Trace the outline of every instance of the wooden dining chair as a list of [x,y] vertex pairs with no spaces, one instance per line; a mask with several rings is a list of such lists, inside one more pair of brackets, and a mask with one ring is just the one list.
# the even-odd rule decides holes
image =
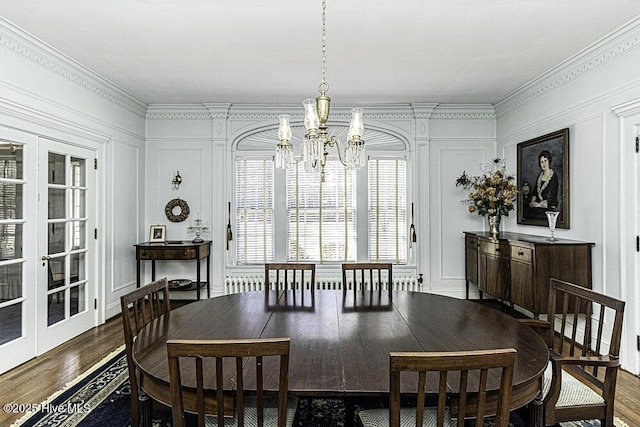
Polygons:
[[352,290],[354,297],[359,289],[363,295],[367,289],[371,295],[375,289],[380,295],[384,289],[389,291],[389,296],[392,295],[393,284],[392,263],[342,263],[342,282],[343,296],[345,296],[348,289]]
[[[398,427],[416,426],[461,427],[465,425],[465,415],[482,421],[486,416],[495,416],[493,422],[496,427],[507,427],[509,423],[510,401],[516,353],[515,348],[486,350],[449,352],[390,352],[390,386],[389,409],[366,409],[359,412],[358,417],[364,427],[379,427],[383,426]],[[496,405],[486,405],[487,385],[491,375],[499,376],[499,391]],[[410,390],[415,394],[416,407],[401,407],[401,390]],[[425,406],[432,393],[437,402],[437,406]]]
[[[307,307],[309,300],[306,295],[310,294],[311,306],[315,303],[316,273],[316,266],[312,263],[265,263],[264,283],[265,297],[269,297],[269,291],[290,291],[284,293],[285,299],[281,301],[288,303],[291,302],[295,306],[302,308]],[[289,294],[293,295],[289,301]]]
[[316,267],[314,263],[265,263],[265,290],[288,290],[286,289],[297,290],[307,289],[312,291],[315,289]]
[[[141,330],[148,324],[162,315],[170,311],[169,288],[167,278],[163,278],[152,282],[125,295],[121,296],[121,312],[125,341],[125,345],[131,392],[131,427],[137,427],[141,422],[141,402],[148,402],[149,398],[140,387],[137,370],[132,358],[132,349],[134,341]],[[169,408],[155,402],[159,409],[163,409],[167,419]]]
[[563,422],[599,419],[602,426],[613,427],[616,381],[620,363],[619,358],[625,302],[565,281],[551,279],[548,306],[548,318],[554,322],[532,319],[523,321],[538,326],[546,323],[547,331],[546,340],[550,348],[551,360],[544,377],[543,392],[543,406],[545,425],[550,426]]
[[[283,427],[293,425],[297,406],[297,399],[288,393],[288,381],[290,338],[281,338],[249,339],[233,340],[168,340],[167,346],[174,427],[185,427],[184,383],[181,374],[192,368],[195,373],[195,389],[198,426],[212,425],[220,427],[229,426]],[[234,410],[233,417],[225,417],[223,411],[216,411],[216,414],[208,414],[206,398],[214,399],[218,408],[224,407],[226,395],[234,394]],[[255,366],[255,393],[248,393],[245,387],[245,370],[249,375],[250,366]],[[277,397],[265,392],[265,375],[277,378]],[[206,388],[204,384],[215,384],[215,389]],[[274,363],[269,365],[267,359],[275,359]],[[254,364],[247,363],[249,359],[253,359]],[[229,371],[229,366],[234,367]]]

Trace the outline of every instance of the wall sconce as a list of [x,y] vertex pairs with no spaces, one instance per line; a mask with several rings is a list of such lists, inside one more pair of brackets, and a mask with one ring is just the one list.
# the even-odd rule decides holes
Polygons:
[[172,185],[173,184],[175,189],[178,189],[180,185],[182,182],[182,178],[179,173],[179,171],[177,171],[172,181]]

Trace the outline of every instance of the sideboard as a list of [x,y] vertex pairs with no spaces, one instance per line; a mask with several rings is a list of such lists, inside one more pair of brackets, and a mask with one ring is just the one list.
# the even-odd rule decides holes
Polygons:
[[592,265],[591,250],[594,243],[562,239],[551,242],[544,236],[505,232],[495,235],[488,232],[477,232],[465,231],[465,271],[466,295],[468,300],[470,283],[477,284],[481,300],[484,292],[505,302],[517,305],[532,312],[536,318],[542,313],[546,313],[548,309],[548,297],[551,278],[568,281],[588,288],[592,288]]
[[[141,261],[150,260],[152,265],[151,276],[151,280],[156,280],[156,261],[176,260],[179,261],[195,261],[196,277],[193,287],[196,291],[196,298],[200,300],[200,288],[204,286],[207,291],[207,298],[210,298],[210,255],[211,241],[205,241],[197,243],[189,241],[169,241],[164,243],[146,242],[135,244],[136,252],[136,261],[137,287],[141,286]],[[200,268],[202,259],[206,260],[206,281],[202,282]]]

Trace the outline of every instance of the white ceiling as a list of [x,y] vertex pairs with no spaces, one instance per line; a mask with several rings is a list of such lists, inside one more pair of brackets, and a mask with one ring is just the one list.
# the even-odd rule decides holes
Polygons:
[[[232,103],[296,103],[304,98],[315,97],[321,76],[321,1],[315,0],[0,0],[0,15],[40,39],[149,104]],[[640,15],[640,0],[327,0],[327,80],[330,86],[329,94],[337,105],[409,102],[460,103],[495,103],[533,79]]]

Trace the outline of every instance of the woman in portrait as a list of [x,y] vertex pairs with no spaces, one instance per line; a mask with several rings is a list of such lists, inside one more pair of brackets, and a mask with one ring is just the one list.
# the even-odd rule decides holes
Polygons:
[[[538,160],[541,171],[536,180],[530,200],[529,205],[535,211],[557,210],[558,206],[558,193],[559,181],[557,175],[551,166],[552,162],[552,156],[548,150],[544,150],[538,155]],[[544,212],[537,212],[542,215],[539,217],[544,217]]]

